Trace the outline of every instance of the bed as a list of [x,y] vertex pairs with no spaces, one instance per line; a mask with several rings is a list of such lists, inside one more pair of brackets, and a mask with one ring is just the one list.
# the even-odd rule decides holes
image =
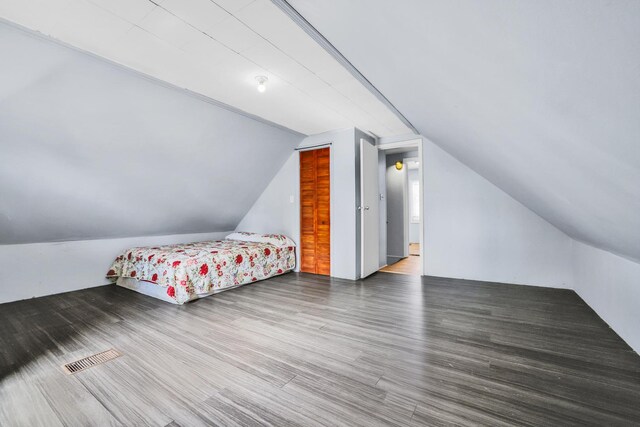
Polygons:
[[137,247],[126,250],[116,258],[107,274],[107,278],[115,279],[117,285],[175,304],[181,304],[219,292],[285,273],[294,269],[296,260],[294,242],[286,236],[274,234],[261,234],[242,232],[237,232],[229,235],[223,240],[151,247]]

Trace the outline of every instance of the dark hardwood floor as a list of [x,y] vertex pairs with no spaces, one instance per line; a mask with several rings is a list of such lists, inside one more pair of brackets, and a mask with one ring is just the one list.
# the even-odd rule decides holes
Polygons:
[[[0,426],[121,425],[186,426],[209,425],[535,425],[631,425],[640,423],[640,359],[573,291],[379,273],[366,280],[356,282],[292,273],[177,307],[112,285],[0,306]],[[110,348],[120,350],[122,357],[71,376],[63,373],[60,365]]]

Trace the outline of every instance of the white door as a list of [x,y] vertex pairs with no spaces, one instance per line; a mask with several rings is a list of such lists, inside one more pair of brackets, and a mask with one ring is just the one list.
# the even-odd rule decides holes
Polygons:
[[378,151],[376,147],[368,141],[361,139],[360,144],[360,157],[361,171],[360,169],[361,201],[360,211],[361,219],[361,277],[364,278],[379,270],[379,199],[378,164]]

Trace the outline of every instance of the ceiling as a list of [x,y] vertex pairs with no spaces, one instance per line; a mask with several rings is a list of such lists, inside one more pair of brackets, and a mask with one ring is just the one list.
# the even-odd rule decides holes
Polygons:
[[[15,0],[0,2],[0,17],[164,81],[208,97],[304,134],[311,134],[353,126],[380,136],[410,133],[403,122],[286,15],[268,0]],[[267,92],[257,93],[255,76],[268,76]]]
[[290,4],[319,31],[424,135],[551,223],[576,239],[640,262],[640,1],[632,0],[463,1],[406,0],[400,3],[380,0],[289,0]]

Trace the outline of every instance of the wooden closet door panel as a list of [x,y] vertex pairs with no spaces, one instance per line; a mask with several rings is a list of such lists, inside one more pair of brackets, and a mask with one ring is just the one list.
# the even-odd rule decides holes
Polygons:
[[330,148],[306,151],[300,153],[300,212],[301,236],[300,241],[301,271],[317,274],[330,275]]
[[301,267],[302,272],[316,273],[316,238],[315,233],[316,227],[315,223],[316,209],[316,156],[314,151],[305,151],[300,153],[300,245]]
[[330,148],[318,150],[317,157],[316,195],[317,213],[316,222],[317,226],[316,233],[316,270],[317,274],[330,275]]

